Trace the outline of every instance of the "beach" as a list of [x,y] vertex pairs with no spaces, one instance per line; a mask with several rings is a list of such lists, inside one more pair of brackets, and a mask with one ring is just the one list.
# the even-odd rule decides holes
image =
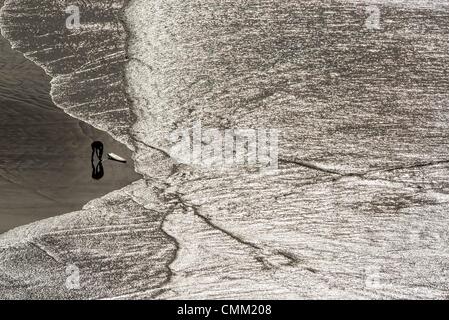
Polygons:
[[[52,102],[50,95],[50,77],[45,74],[44,70],[27,59],[19,52],[12,50],[9,42],[0,37],[0,191],[0,233],[21,225],[53,216],[78,210],[89,201],[102,196],[113,190],[119,189],[140,178],[134,169],[130,150],[124,145],[114,140],[110,135],[66,114]],[[120,154],[129,161],[125,164],[109,161],[104,161],[105,176],[100,180],[92,180],[91,155],[91,143],[96,140],[102,141],[105,146],[105,151]]]
[[[447,138],[449,111],[448,55],[449,13],[447,6],[436,6],[437,1],[365,1],[229,0],[153,1],[149,0],[88,2],[80,1],[81,23],[80,30],[64,30],[64,10],[70,3],[64,0],[8,0],[1,12],[1,29],[8,40],[52,77],[51,94],[56,105],[75,118],[110,133],[114,139],[128,145],[141,179],[89,202],[82,209],[16,228],[0,236],[0,298],[174,299],[448,299],[449,214],[449,144]],[[219,168],[195,161],[180,163],[175,152],[180,133],[190,132],[200,125],[205,132],[277,130],[277,166],[266,170],[250,162]],[[79,272],[79,288],[66,287],[67,271],[75,267]],[[215,138],[201,136],[191,144],[210,150]],[[248,158],[255,152],[247,142]]]

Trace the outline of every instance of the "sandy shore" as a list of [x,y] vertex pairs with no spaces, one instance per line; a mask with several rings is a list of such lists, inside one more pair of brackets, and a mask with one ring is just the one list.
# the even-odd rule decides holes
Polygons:
[[[50,79],[41,68],[24,58],[22,54],[11,49],[9,43],[0,36],[0,195],[0,233],[21,225],[53,216],[78,210],[89,201],[104,195],[111,191],[119,189],[140,178],[135,172],[130,150],[122,144],[114,140],[110,135],[66,114],[54,105],[49,95],[50,89]],[[105,151],[121,154],[129,160],[127,164],[121,164],[104,161],[105,177],[98,181],[91,179],[92,170],[90,160],[91,150],[90,143],[95,140],[101,140],[105,145]]]

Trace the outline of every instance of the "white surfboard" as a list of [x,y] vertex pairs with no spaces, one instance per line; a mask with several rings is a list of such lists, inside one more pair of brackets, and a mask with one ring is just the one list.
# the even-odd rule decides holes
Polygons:
[[108,153],[108,157],[111,161],[112,160],[124,163],[128,162],[123,158],[113,153]]

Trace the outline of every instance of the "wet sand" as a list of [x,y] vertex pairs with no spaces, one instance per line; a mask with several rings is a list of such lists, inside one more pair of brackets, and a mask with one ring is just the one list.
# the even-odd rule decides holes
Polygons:
[[[80,209],[89,201],[123,187],[141,177],[135,172],[129,149],[124,145],[115,141],[108,134],[69,116],[54,105],[49,95],[50,87],[50,79],[41,68],[25,58],[22,54],[11,49],[10,44],[0,36],[0,233],[31,222]],[[127,165],[107,160],[103,162],[105,173],[104,177],[98,181],[91,178],[92,170],[90,161],[91,151],[91,141],[100,140],[105,144],[105,152],[113,152],[129,159]]]

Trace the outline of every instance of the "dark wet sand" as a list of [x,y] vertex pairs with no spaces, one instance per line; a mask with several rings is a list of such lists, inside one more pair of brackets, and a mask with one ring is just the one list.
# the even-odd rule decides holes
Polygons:
[[89,201],[125,186],[141,177],[134,172],[132,160],[125,164],[104,160],[105,177],[98,181],[91,179],[92,170],[90,161],[92,140],[101,140],[105,145],[105,152],[114,152],[130,160],[132,154],[127,147],[115,141],[107,134],[71,117],[55,106],[49,96],[49,78],[41,68],[25,58],[18,52],[11,50],[9,43],[0,36],[0,233],[4,232],[18,226],[49,217],[77,210]]

